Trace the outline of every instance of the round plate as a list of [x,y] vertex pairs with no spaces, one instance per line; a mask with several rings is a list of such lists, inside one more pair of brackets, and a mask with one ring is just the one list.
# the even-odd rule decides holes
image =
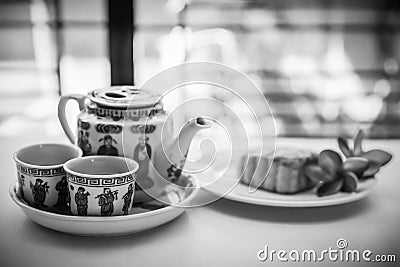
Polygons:
[[353,193],[347,193],[341,192],[331,195],[322,197],[318,197],[314,191],[310,190],[294,194],[281,194],[270,192],[260,189],[250,194],[248,185],[243,184],[239,182],[227,195],[225,191],[232,182],[233,181],[228,181],[229,177],[224,177],[211,184],[207,185],[206,190],[211,192],[214,194],[223,196],[224,198],[240,202],[259,205],[283,207],[317,207],[337,205],[353,202],[366,197],[372,190],[376,183],[376,179],[369,179],[359,183],[357,192]]
[[76,235],[93,236],[99,236],[122,235],[140,232],[162,225],[176,218],[186,210],[180,206],[185,206],[197,195],[199,190],[196,179],[192,177],[180,176],[185,179],[181,184],[186,184],[186,189],[179,189],[180,187],[174,187],[174,191],[169,190],[165,195],[165,202],[172,203],[172,205],[167,205],[159,201],[153,200],[141,203],[135,203],[130,215],[122,216],[103,217],[62,215],[45,211],[39,210],[30,206],[17,195],[17,185],[11,186],[9,192],[12,199],[23,211],[31,220],[43,226],[54,230]]

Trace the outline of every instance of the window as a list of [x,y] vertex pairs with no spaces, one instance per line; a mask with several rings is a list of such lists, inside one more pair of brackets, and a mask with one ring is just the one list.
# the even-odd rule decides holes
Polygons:
[[273,108],[279,136],[315,136],[330,137],[340,135],[352,135],[358,126],[368,129],[372,138],[400,137],[399,69],[400,55],[400,9],[397,1],[329,0],[325,1],[313,0],[298,1],[292,0],[242,0],[220,1],[197,0],[187,1],[181,0],[155,1],[137,0],[135,7],[136,14],[135,37],[135,75],[139,84],[157,71],[169,66],[189,61],[205,60],[225,63],[248,74],[261,88]]
[[46,0],[16,1],[6,0],[0,2],[0,134],[8,136],[21,135],[28,132],[32,135],[40,135],[47,134],[54,135],[61,134],[58,125],[56,111],[59,93],[83,93],[96,88],[110,85],[110,66],[108,54],[108,14],[105,0]]
[[[395,0],[376,1],[372,0],[215,0],[133,0],[133,55],[135,84],[139,85],[157,72],[174,65],[190,61],[212,61],[224,63],[246,73],[255,81],[271,104],[280,136],[311,137],[331,137],[339,135],[352,135],[359,125],[369,131],[369,136],[375,138],[400,138],[400,3]],[[118,25],[111,27],[107,0],[5,0],[0,3],[0,133],[16,134],[22,131],[18,128],[12,133],[9,129],[21,124],[16,118],[23,120],[32,127],[39,121],[49,121],[48,129],[53,129],[56,122],[55,111],[59,93],[85,92],[112,84],[112,72],[121,61],[132,61],[131,55],[115,57],[111,56],[109,42],[121,42],[108,33],[118,31],[121,36],[132,36],[131,28],[119,29]]]

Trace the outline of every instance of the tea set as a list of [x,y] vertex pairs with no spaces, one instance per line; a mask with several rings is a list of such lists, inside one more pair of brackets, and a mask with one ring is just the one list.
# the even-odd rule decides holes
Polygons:
[[[198,183],[192,177],[181,174],[184,166],[191,142],[196,133],[211,126],[210,122],[200,117],[188,121],[181,129],[178,135],[174,137],[172,118],[164,111],[161,97],[132,86],[112,86],[107,88],[94,90],[85,95],[73,94],[60,97],[58,114],[61,125],[72,144],[41,144],[29,146],[19,150],[13,155],[17,168],[18,184],[10,189],[11,196],[28,216],[35,212],[35,221],[50,228],[63,231],[61,220],[80,222],[94,221],[100,223],[109,221],[130,221],[144,212],[156,212],[158,208],[142,208],[146,206],[166,208],[170,211],[174,210],[170,199],[166,199],[166,190],[174,191],[178,197],[175,202],[184,201],[193,198],[197,190],[192,187]],[[135,225],[131,223],[126,230],[123,226],[119,231],[112,228],[105,232],[94,230],[89,227],[83,232],[77,228],[66,230],[72,233],[83,234],[118,234],[146,229],[146,224],[134,230]],[[70,100],[77,101],[80,111],[77,120],[76,135],[71,129],[67,121],[66,106]],[[172,219],[171,215],[158,222]],[[183,210],[178,213],[175,209],[174,213],[177,217]],[[54,218],[59,223],[54,223],[50,218]]]

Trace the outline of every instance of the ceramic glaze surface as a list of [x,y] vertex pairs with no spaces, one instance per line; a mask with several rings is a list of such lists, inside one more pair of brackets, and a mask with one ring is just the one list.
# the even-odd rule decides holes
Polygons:
[[110,176],[119,175],[123,175],[131,172],[131,171],[135,172],[138,168],[138,164],[132,160],[126,160],[120,157],[98,156],[93,156],[89,157],[86,157],[69,161],[65,164],[65,168],[70,172],[73,172],[78,175],[83,173],[89,176],[91,175],[96,176],[103,176],[107,175]]
[[70,159],[78,157],[81,153],[77,147],[59,144],[39,144],[26,147],[21,149],[15,153],[15,159],[16,159],[26,164],[42,166],[47,166],[58,165],[63,164]]
[[128,215],[120,216],[109,216],[105,217],[93,216],[78,216],[57,214],[45,211],[42,211],[27,204],[18,193],[18,185],[11,186],[9,192],[12,199],[23,211],[28,218],[41,225],[48,228],[59,231],[77,235],[94,236],[107,236],[131,234],[148,230],[166,223],[174,219],[183,213],[186,209],[173,206],[164,203],[171,203],[171,205],[180,205],[184,206],[190,203],[191,200],[195,198],[199,191],[197,184],[197,180],[192,177],[182,176],[181,179],[183,187],[174,187],[172,193],[164,194],[163,202],[153,200],[142,202],[134,202],[133,206]]
[[131,208],[134,195],[135,179],[133,175],[129,175],[125,177],[102,179],[84,179],[86,178],[67,174],[70,194],[71,195],[70,210],[73,215],[84,216],[90,215],[95,216],[107,216],[124,215],[128,214]]
[[62,165],[65,161],[82,156],[81,150],[75,146],[56,144],[41,144],[27,147],[20,150],[15,153],[14,158],[16,163],[17,171],[18,183],[21,197],[31,205],[37,209],[59,212],[64,212],[68,210],[69,196],[66,174]]
[[101,156],[92,156],[88,157],[70,160],[63,165],[66,172],[70,197],[69,207],[72,214],[80,216],[106,216],[125,215],[129,213],[134,199],[135,183],[136,172],[138,168],[138,164],[131,159],[121,157]]

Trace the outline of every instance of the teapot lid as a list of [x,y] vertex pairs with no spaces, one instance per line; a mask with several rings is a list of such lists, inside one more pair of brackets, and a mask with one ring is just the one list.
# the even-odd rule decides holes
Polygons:
[[89,92],[88,97],[91,101],[101,106],[111,107],[118,108],[138,108],[151,107],[155,105],[159,102],[159,95],[154,95],[148,91],[142,90],[134,86],[112,86],[107,88],[99,89]]

